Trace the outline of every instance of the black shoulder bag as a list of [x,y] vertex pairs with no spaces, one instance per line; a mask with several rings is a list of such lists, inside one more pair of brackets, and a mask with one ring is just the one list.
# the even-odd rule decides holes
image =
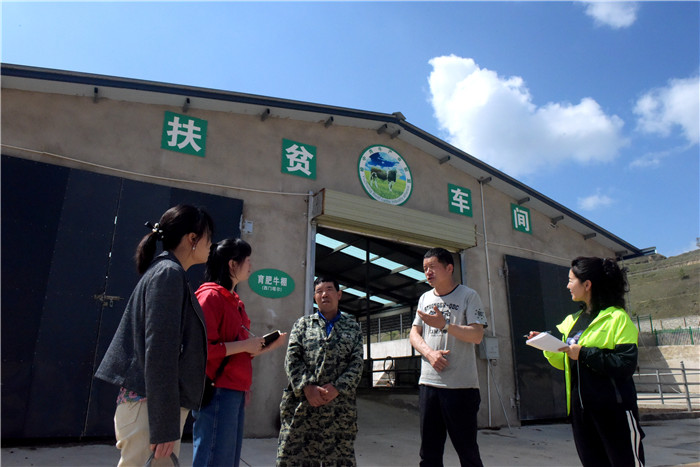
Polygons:
[[213,380],[206,376],[204,390],[203,394],[201,407],[203,408],[209,405],[214,395],[215,391],[215,382],[220,376],[230,357],[230,355],[225,357],[218,368]]

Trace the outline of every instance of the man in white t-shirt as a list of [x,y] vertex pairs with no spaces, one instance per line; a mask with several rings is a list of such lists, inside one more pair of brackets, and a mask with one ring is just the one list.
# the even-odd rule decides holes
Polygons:
[[477,440],[477,415],[480,402],[479,386],[474,345],[481,342],[487,324],[480,296],[473,290],[453,280],[454,262],[451,253],[441,248],[435,248],[425,252],[423,266],[427,281],[434,289],[423,294],[419,300],[417,312],[410,335],[410,343],[422,355],[421,376],[419,382],[420,429],[421,433],[420,466],[442,466],[444,444],[448,433],[463,466],[482,466]]

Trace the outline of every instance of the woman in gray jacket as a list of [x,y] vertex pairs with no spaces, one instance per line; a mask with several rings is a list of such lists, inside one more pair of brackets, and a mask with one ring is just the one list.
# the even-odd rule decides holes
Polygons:
[[[151,230],[138,245],[135,258],[138,270],[142,276],[131,295],[115,335],[95,376],[121,387],[115,417],[116,446],[122,452],[119,466],[134,465],[143,466],[151,455],[156,459],[178,455],[182,430],[189,410],[199,408],[203,391],[207,353],[206,330],[202,311],[184,273],[190,266],[206,262],[211,244],[213,222],[209,214],[199,208],[179,204],[165,212],[157,224],[145,223]],[[163,243],[163,252],[154,259],[157,240]]]

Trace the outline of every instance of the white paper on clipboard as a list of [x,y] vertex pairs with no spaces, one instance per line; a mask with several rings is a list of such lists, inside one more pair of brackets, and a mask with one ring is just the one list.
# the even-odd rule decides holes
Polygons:
[[560,349],[567,346],[564,342],[558,339],[550,334],[546,332],[541,332],[536,336],[526,341],[526,344],[536,348],[542,350],[553,352],[560,352],[559,348]]

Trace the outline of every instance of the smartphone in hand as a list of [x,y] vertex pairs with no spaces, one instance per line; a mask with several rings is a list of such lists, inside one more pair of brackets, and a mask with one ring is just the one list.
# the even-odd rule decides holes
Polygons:
[[280,332],[281,331],[277,330],[264,335],[263,337],[264,341],[264,345],[263,346],[265,347],[269,345],[280,337]]

